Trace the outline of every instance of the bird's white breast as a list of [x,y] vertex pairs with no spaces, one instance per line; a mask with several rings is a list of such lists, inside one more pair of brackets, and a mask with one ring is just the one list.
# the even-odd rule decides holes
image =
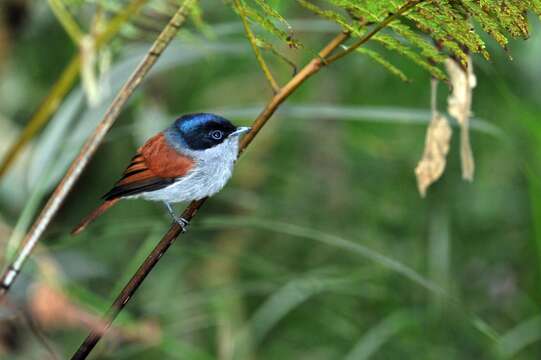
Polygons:
[[217,146],[204,150],[195,150],[183,151],[195,160],[195,164],[191,170],[185,175],[174,183],[162,189],[150,192],[143,193],[137,196],[148,200],[169,202],[171,203],[198,200],[208,196],[212,196],[223,188],[232,175],[234,164],[238,154],[238,137],[234,137],[227,139]]

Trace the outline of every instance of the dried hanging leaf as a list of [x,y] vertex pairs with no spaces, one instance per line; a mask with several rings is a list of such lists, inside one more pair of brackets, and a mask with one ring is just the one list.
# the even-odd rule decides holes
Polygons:
[[471,113],[472,90],[476,85],[476,78],[473,72],[473,64],[469,56],[466,70],[454,60],[449,58],[444,62],[447,70],[452,88],[451,94],[448,98],[448,111],[450,115],[457,119],[460,126],[461,135],[460,140],[460,146],[462,170],[462,178],[472,182],[474,174],[474,161],[469,136],[469,120]]
[[449,146],[452,133],[451,128],[446,117],[436,112],[435,111],[427,130],[424,153],[415,170],[417,181],[419,191],[422,197],[425,197],[427,188],[433,183],[440,178],[444,171],[446,164],[446,157],[449,150]]

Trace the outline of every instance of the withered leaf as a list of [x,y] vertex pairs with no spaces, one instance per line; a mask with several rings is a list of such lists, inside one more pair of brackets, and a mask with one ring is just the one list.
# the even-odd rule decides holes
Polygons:
[[476,85],[476,78],[473,72],[473,64],[469,56],[466,70],[453,59],[447,59],[445,65],[448,73],[452,88],[451,94],[448,98],[448,111],[450,115],[457,119],[460,126],[461,135],[460,138],[460,147],[462,170],[462,178],[472,182],[474,174],[474,160],[469,137],[469,119],[471,114],[472,90]]
[[425,197],[427,188],[433,183],[440,178],[444,171],[446,164],[446,157],[449,150],[449,146],[452,133],[451,128],[446,117],[436,112],[435,111],[427,130],[424,153],[415,170],[417,181],[419,191],[422,197]]

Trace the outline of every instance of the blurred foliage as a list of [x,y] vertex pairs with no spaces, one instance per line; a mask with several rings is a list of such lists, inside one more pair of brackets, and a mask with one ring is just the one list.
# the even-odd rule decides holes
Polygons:
[[[310,79],[278,112],[240,161],[230,185],[208,203],[189,231],[165,256],[93,355],[103,359],[340,359],[465,359],[538,359],[541,355],[541,325],[538,300],[541,292],[541,138],[539,85],[540,25],[531,15],[528,41],[504,40],[497,34],[524,35],[522,12],[507,16],[474,15],[474,25],[485,31],[468,32],[466,40],[483,44],[492,60],[474,57],[478,83],[473,96],[472,146],[476,156],[476,179],[472,184],[460,181],[460,156],[451,151],[446,172],[423,200],[418,195],[413,171],[423,148],[425,127],[430,118],[430,74],[374,41],[361,51],[378,55],[413,81],[406,84],[361,56],[350,55]],[[241,23],[229,4],[204,0],[174,44],[168,49],[107,138],[43,240],[35,258],[13,289],[11,301],[34,319],[51,346],[64,359],[79,345],[96,315],[102,313],[170,223],[161,205],[139,201],[124,201],[76,239],[67,232],[94,207],[123,170],[136,148],[147,138],[167,125],[179,114],[198,111],[214,111],[240,124],[249,124],[271,93],[249,48]],[[112,42],[97,53],[99,101],[91,107],[80,84],[72,90],[43,130],[0,183],[0,245],[15,244],[115,95],[166,20],[173,2],[151,1]],[[73,42],[45,2],[9,0],[0,4],[0,154],[9,146],[74,54]],[[286,45],[273,33],[263,39],[289,60],[300,66],[342,27],[332,22],[323,22],[296,1],[243,1],[286,34]],[[0,308],[0,359],[30,359],[46,357],[46,350],[26,322]],[[109,1],[62,1],[85,34],[99,6],[106,14],[115,15],[125,2]],[[409,49],[416,48],[402,32],[414,31],[425,46],[432,46],[416,28],[420,10],[381,34],[384,41],[398,41]],[[365,4],[357,1],[310,2],[355,23],[342,4]],[[280,84],[291,76],[291,67],[275,56],[267,61]],[[492,13],[492,1],[462,1],[461,11]],[[457,20],[441,31],[455,30],[470,22]],[[370,11],[377,21],[390,11]],[[444,108],[446,92],[440,90],[439,105]],[[449,43],[443,51],[460,56]],[[257,37],[268,32],[254,25]],[[287,46],[293,39],[303,47]],[[395,9],[403,3],[388,1]]]

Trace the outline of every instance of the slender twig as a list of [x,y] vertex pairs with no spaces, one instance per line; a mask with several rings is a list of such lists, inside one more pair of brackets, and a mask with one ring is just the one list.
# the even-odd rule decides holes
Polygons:
[[280,87],[274,78],[260,51],[259,47],[257,43],[257,39],[251,29],[248,20],[244,7],[244,5],[241,0],[234,0],[235,7],[242,21],[243,26],[247,37],[251,45],[254,52],[256,58],[258,62],[274,93],[276,93],[279,91]]
[[72,15],[65,6],[63,2],[58,0],[49,0],[48,2],[54,14],[74,43],[78,45],[83,37],[83,32],[79,26],[77,22]]
[[386,27],[393,21],[397,19],[406,12],[426,0],[410,0],[396,11],[396,12],[389,15],[382,21],[372,28],[372,30],[363,36],[343,51],[335,55],[328,58],[327,61],[328,64],[332,63],[350,53],[370,40],[373,36]]
[[[240,144],[239,157],[281,104],[302,84],[310,77],[321,69],[325,64],[325,59],[339,46],[349,37],[349,33],[340,33],[313,59],[295,76],[282,88],[274,96],[268,103],[256,119],[252,125],[252,130],[244,136]],[[181,233],[181,227],[175,222],[148,256],[138,269],[134,275],[122,290],[104,316],[104,321],[106,324],[106,328],[110,326],[115,318],[129,301],[146,277],[171,245]],[[104,332],[92,331],[87,337],[73,356],[72,359],[85,359],[101,338]],[[183,212],[182,217],[189,221],[193,218],[199,209],[205,202],[207,198],[192,202]]]
[[21,250],[14,261],[3,274],[0,284],[0,299],[4,296],[18,275],[23,265],[41,236],[64,201],[70,191],[95,152],[97,148],[112,125],[119,115],[121,110],[132,94],[172,40],[185,20],[188,9],[198,0],[185,0],[158,37],[149,50],[144,58],[128,79],[119,92],[95,130],[86,142],[78,155],[74,160],[39,215],[23,242]]
[[[19,153],[30,140],[47,122],[60,105],[62,100],[72,87],[76,80],[80,70],[81,60],[81,54],[77,53],[72,58],[50,91],[19,136],[18,138],[8,150],[0,165],[0,177],[2,177],[14,162]],[[107,24],[106,29],[96,37],[95,44],[96,50],[110,41],[119,31],[122,25],[145,4],[149,0],[134,0],[127,6]]]

